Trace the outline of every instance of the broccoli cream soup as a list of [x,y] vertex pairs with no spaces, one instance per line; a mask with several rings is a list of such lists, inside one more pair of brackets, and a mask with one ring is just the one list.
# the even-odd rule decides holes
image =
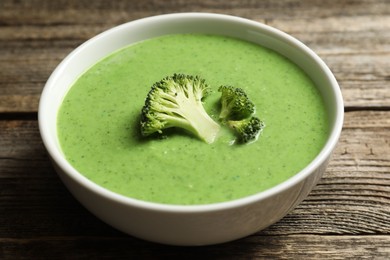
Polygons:
[[[63,152],[70,163],[90,180],[114,192],[137,199],[161,203],[186,205],[214,203],[240,198],[263,191],[286,180],[301,170],[319,153],[328,135],[327,116],[321,96],[312,82],[302,70],[285,58],[270,50],[245,41],[221,36],[190,34],[179,34],[150,39],[119,50],[100,61],[78,78],[64,99],[58,115],[58,135]],[[183,131],[168,131],[163,138],[141,137],[139,124],[141,110],[152,84],[175,73],[198,75],[205,79],[214,92],[204,100],[204,106],[209,115],[217,122],[220,109],[218,86],[231,85],[244,89],[256,106],[256,114],[266,125],[257,141],[249,144],[232,144],[235,135],[223,126],[218,139],[213,144],[207,144],[196,137]]]

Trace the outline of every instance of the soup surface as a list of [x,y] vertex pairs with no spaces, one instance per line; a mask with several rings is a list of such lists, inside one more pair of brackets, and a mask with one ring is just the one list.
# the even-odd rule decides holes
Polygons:
[[[213,203],[236,199],[263,191],[286,180],[304,168],[320,151],[328,135],[327,117],[324,105],[320,95],[313,83],[302,70],[285,58],[270,50],[248,42],[223,36],[194,34],[179,34],[159,37],[128,46],[104,58],[79,77],[64,99],[58,115],[58,135],[63,152],[70,163],[90,180],[114,192],[137,199],[161,203],[188,205]],[[218,86],[223,85],[232,85],[243,88],[256,106],[256,115],[267,125],[256,142],[245,145],[230,145],[235,136],[227,129],[223,127],[219,138],[212,144],[207,144],[182,131],[170,132],[165,139],[141,138],[139,131],[140,112],[152,83],[175,73],[198,75],[205,79],[214,91],[205,101],[204,107],[217,122],[220,108]]]

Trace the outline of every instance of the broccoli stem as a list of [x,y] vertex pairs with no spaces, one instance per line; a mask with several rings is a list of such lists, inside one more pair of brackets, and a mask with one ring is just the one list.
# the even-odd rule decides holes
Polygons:
[[179,107],[176,111],[177,114],[186,119],[181,126],[183,128],[195,134],[204,141],[209,144],[214,142],[217,136],[220,129],[220,125],[213,120],[208,114],[205,110],[203,106],[201,101],[193,98],[178,98],[178,103]]

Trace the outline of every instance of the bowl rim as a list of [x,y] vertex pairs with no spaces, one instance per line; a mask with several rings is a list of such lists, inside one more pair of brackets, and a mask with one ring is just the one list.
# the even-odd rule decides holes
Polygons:
[[[265,199],[290,188],[305,179],[317,168],[328,160],[338,142],[342,129],[344,117],[344,106],[340,88],[334,76],[328,67],[321,58],[308,47],[297,39],[280,30],[260,22],[241,17],[224,14],[196,12],[185,12],[181,13],[176,13],[157,15],[130,21],[111,28],[100,33],[86,41],[71,52],[64,58],[51,74],[42,91],[39,103],[38,114],[38,123],[39,129],[43,143],[52,160],[59,166],[66,175],[90,191],[94,193],[121,204],[139,208],[144,210],[148,210],[178,213],[197,213],[223,210],[228,209],[245,206]],[[228,21],[254,27],[260,28],[267,31],[300,49],[311,57],[323,71],[330,83],[335,101],[335,105],[336,117],[328,138],[325,144],[317,156],[304,168],[285,181],[268,189],[249,196],[228,201],[207,204],[193,205],[185,205],[165,204],[140,200],[116,193],[105,188],[91,181],[74,169],[57,148],[52,139],[48,129],[47,111],[47,103],[50,98],[50,89],[55,81],[63,71],[67,63],[72,59],[78,55],[79,51],[86,48],[92,43],[98,39],[114,32],[128,26],[147,21],[151,21],[170,20],[180,21],[180,19],[217,19],[223,21]]]

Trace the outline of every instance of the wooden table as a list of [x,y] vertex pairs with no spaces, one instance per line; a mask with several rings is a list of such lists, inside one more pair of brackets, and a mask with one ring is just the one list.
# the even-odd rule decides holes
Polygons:
[[[0,259],[116,258],[196,258],[212,258],[250,259],[254,258],[313,259],[319,258],[334,259],[390,259],[390,4],[389,0],[335,1],[318,0],[296,1],[203,0],[177,1],[106,1],[102,0],[32,1],[0,0]],[[204,247],[176,247],[159,245],[139,240],[113,229],[93,216],[76,201],[61,183],[49,161],[39,135],[37,123],[37,108],[41,91],[52,70],[70,51],[89,38],[113,26],[139,18],[158,14],[185,11],[215,12],[235,15],[262,22],[280,29],[298,38],[319,54],[331,68],[340,84],[345,100],[345,122],[340,141],[325,175],[307,199],[282,220],[263,231],[231,243]]]

